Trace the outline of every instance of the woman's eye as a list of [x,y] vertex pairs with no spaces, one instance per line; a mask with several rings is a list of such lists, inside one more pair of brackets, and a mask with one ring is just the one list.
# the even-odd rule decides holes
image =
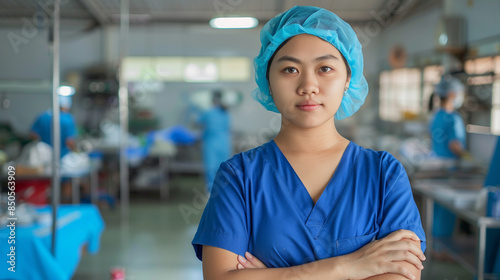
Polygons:
[[320,72],[328,72],[333,70],[333,68],[327,66],[323,66],[321,67],[320,68]]
[[286,73],[290,73],[288,74],[295,73],[297,72],[297,69],[292,67],[288,67],[284,69],[283,72]]

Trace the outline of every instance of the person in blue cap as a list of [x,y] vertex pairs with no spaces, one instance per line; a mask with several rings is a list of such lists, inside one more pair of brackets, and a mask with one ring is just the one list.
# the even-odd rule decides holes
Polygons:
[[[61,153],[60,154],[61,158],[70,151],[74,151],[76,148],[76,143],[75,139],[76,135],[76,127],[74,118],[69,111],[70,111],[72,104],[72,96],[59,96],[60,114]],[[31,137],[52,146],[52,110],[46,110],[46,111],[37,116],[31,128]]]
[[465,126],[462,117],[456,110],[462,105],[464,98],[464,86],[459,79],[447,74],[442,76],[441,80],[435,87],[435,94],[439,95],[440,103],[440,108],[434,115],[431,121],[430,127],[432,144],[432,149],[437,157],[449,159],[456,159],[469,156],[465,149],[466,143],[466,135]]
[[276,137],[263,145],[236,155],[221,164],[214,181],[211,193],[192,244],[197,257],[202,260],[204,279],[420,279],[425,247],[425,237],[418,210],[414,202],[408,177],[401,163],[387,152],[378,152],[360,147],[339,134],[336,128],[336,121],[351,116],[361,107],[368,92],[368,86],[363,74],[363,59],[361,45],[352,28],[332,12],[321,8],[297,6],[269,20],[261,31],[262,48],[254,61],[255,77],[258,86],[252,96],[267,109],[281,114],[281,128]]

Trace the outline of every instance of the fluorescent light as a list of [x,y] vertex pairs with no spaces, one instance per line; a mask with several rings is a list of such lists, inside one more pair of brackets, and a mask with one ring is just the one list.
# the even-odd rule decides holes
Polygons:
[[232,29],[241,28],[253,28],[257,26],[259,21],[255,18],[251,17],[217,17],[219,18],[215,18],[211,19],[209,23],[211,27],[216,28],[225,29],[234,28]]
[[71,96],[75,94],[75,88],[71,86],[61,86],[57,89],[57,93],[62,96]]

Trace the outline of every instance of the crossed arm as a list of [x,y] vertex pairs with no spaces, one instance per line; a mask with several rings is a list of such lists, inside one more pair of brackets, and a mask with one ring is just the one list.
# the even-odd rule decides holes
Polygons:
[[214,279],[221,280],[230,279],[234,280],[257,279],[271,279],[275,280],[282,279],[311,279],[364,279],[379,280],[420,279],[420,272],[423,268],[421,262],[426,259],[420,248],[420,240],[413,232],[405,230],[398,230],[384,238],[373,242],[350,254],[321,260],[297,266],[284,268],[268,268],[259,260],[248,253],[243,257],[226,250],[209,246],[203,246],[203,269],[204,279],[210,280]]

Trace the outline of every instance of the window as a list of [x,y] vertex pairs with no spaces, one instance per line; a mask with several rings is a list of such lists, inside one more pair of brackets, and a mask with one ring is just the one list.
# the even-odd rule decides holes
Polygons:
[[495,59],[494,67],[495,78],[493,84],[492,104],[491,117],[491,133],[496,135],[500,135],[500,56],[496,56]]
[[492,72],[494,68],[494,57],[486,57],[482,58],[472,59],[465,62],[465,71],[469,74],[482,74],[490,72]]
[[[490,129],[492,134],[499,135],[500,135],[500,79],[498,78],[494,81],[493,87],[493,91],[491,117],[491,127]],[[497,62],[498,64],[498,59]]]
[[382,72],[380,76],[380,96],[379,115],[382,120],[393,121],[397,122],[398,121],[418,118],[422,111],[421,84],[421,77],[420,70],[416,68],[405,68]]
[[487,57],[472,59],[468,60],[465,65],[465,70],[471,76],[468,78],[469,90],[469,94],[473,97],[475,101],[470,120],[470,124],[477,129],[481,129],[492,134],[500,135],[500,56],[496,56],[494,57]]
[[251,76],[251,66],[249,58],[245,57],[181,57],[174,56],[170,57],[126,57],[123,62],[122,72],[126,80],[130,82],[159,81],[157,82],[187,82],[191,83],[208,82],[245,82],[249,80]]

